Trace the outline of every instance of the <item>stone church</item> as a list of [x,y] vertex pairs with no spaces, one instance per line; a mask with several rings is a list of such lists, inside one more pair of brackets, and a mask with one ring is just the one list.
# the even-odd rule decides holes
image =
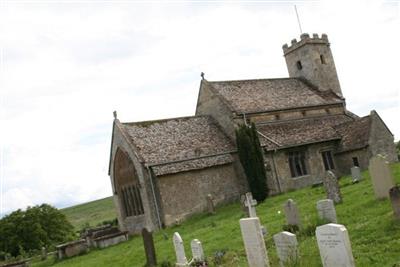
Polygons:
[[270,195],[277,194],[319,183],[327,170],[332,170],[338,175],[349,173],[351,166],[357,166],[366,170],[370,156],[384,154],[389,161],[396,161],[393,135],[378,114],[372,110],[368,116],[360,117],[347,110],[345,99],[341,90],[327,35],[302,34],[300,40],[293,39],[290,46],[285,43],[283,51],[289,74],[289,78],[213,81],[201,80],[197,103],[196,114],[192,116],[151,121],[135,122],[120,122],[116,117],[113,124],[109,171],[120,228],[136,234],[144,227],[153,230],[168,226],[206,209],[208,193],[212,195],[216,204],[232,202],[249,189],[237,153],[235,142],[235,128],[242,124],[255,123],[263,151],[268,185]]

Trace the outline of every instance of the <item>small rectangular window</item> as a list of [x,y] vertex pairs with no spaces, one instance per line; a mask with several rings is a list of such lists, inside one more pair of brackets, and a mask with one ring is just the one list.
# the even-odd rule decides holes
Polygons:
[[333,170],[335,168],[334,165],[332,153],[331,151],[325,151],[321,153],[322,155],[323,162],[324,164],[325,170]]
[[355,166],[359,167],[359,164],[358,157],[352,157],[353,162],[353,166]]
[[291,176],[294,177],[302,176],[308,174],[305,162],[305,153],[302,151],[293,151],[295,152],[290,152],[288,153],[288,157],[289,165],[291,173]]
[[321,64],[326,64],[326,62],[324,57],[325,56],[321,54],[320,56]]

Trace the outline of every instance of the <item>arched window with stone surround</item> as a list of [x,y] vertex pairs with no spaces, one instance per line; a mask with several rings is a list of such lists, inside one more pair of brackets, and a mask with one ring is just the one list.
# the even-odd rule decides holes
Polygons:
[[136,216],[144,214],[143,204],[140,193],[140,185],[137,174],[132,161],[127,153],[122,150],[123,149],[118,148],[114,160],[114,184],[117,195],[119,196],[122,214],[123,218],[124,217]]

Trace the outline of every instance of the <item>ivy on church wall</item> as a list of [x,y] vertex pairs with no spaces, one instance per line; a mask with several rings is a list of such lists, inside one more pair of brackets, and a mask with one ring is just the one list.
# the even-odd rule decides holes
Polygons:
[[266,174],[264,167],[264,162],[260,142],[256,130],[254,123],[249,126],[245,125],[240,125],[236,132],[236,140],[239,157],[248,181],[249,187],[252,194],[255,199],[260,202],[264,200],[268,195],[268,191],[266,179],[267,179]]

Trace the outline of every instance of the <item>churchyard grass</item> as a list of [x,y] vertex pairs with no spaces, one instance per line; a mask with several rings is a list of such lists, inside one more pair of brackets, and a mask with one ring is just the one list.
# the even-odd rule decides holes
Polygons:
[[[389,200],[375,200],[370,178],[368,172],[363,172],[364,179],[356,184],[352,184],[351,177],[347,176],[342,178],[340,182],[343,203],[336,204],[338,223],[343,225],[347,228],[351,243],[353,253],[357,266],[380,266],[400,266],[400,222],[396,222],[393,218],[392,210]],[[221,262],[223,266],[247,266],[245,252],[239,225],[239,221],[244,215],[239,203],[216,208],[216,215],[195,215],[181,225],[168,228],[163,231],[167,238],[166,240],[161,232],[154,234],[154,239],[159,267],[164,262],[169,262],[173,267],[175,262],[175,255],[172,240],[173,232],[179,232],[183,239],[187,258],[191,259],[190,246],[190,241],[196,238],[201,241],[207,258],[211,266],[215,266],[215,262]],[[326,194],[323,187],[314,187],[300,190],[269,198],[257,206],[257,214],[268,233],[265,239],[271,266],[279,266],[278,260],[272,236],[282,230],[282,226],[286,223],[283,206],[286,200],[290,198],[296,202],[299,209],[303,228],[297,234],[301,259],[299,266],[322,266],[315,235],[315,226],[324,223],[317,219],[316,202],[325,198]],[[145,262],[143,243],[141,237],[135,237],[127,242],[101,250],[93,250],[88,254],[58,262],[54,265],[67,267],[78,266],[92,267],[111,266],[143,266]],[[392,165],[392,168],[396,183],[400,183],[400,163]],[[53,258],[46,261],[33,263],[34,267],[54,266]]]
[[113,220],[117,217],[112,197],[101,199],[94,201],[62,209],[61,211],[66,215],[68,220],[70,221],[77,231],[88,225],[93,227],[105,221],[109,221]]

